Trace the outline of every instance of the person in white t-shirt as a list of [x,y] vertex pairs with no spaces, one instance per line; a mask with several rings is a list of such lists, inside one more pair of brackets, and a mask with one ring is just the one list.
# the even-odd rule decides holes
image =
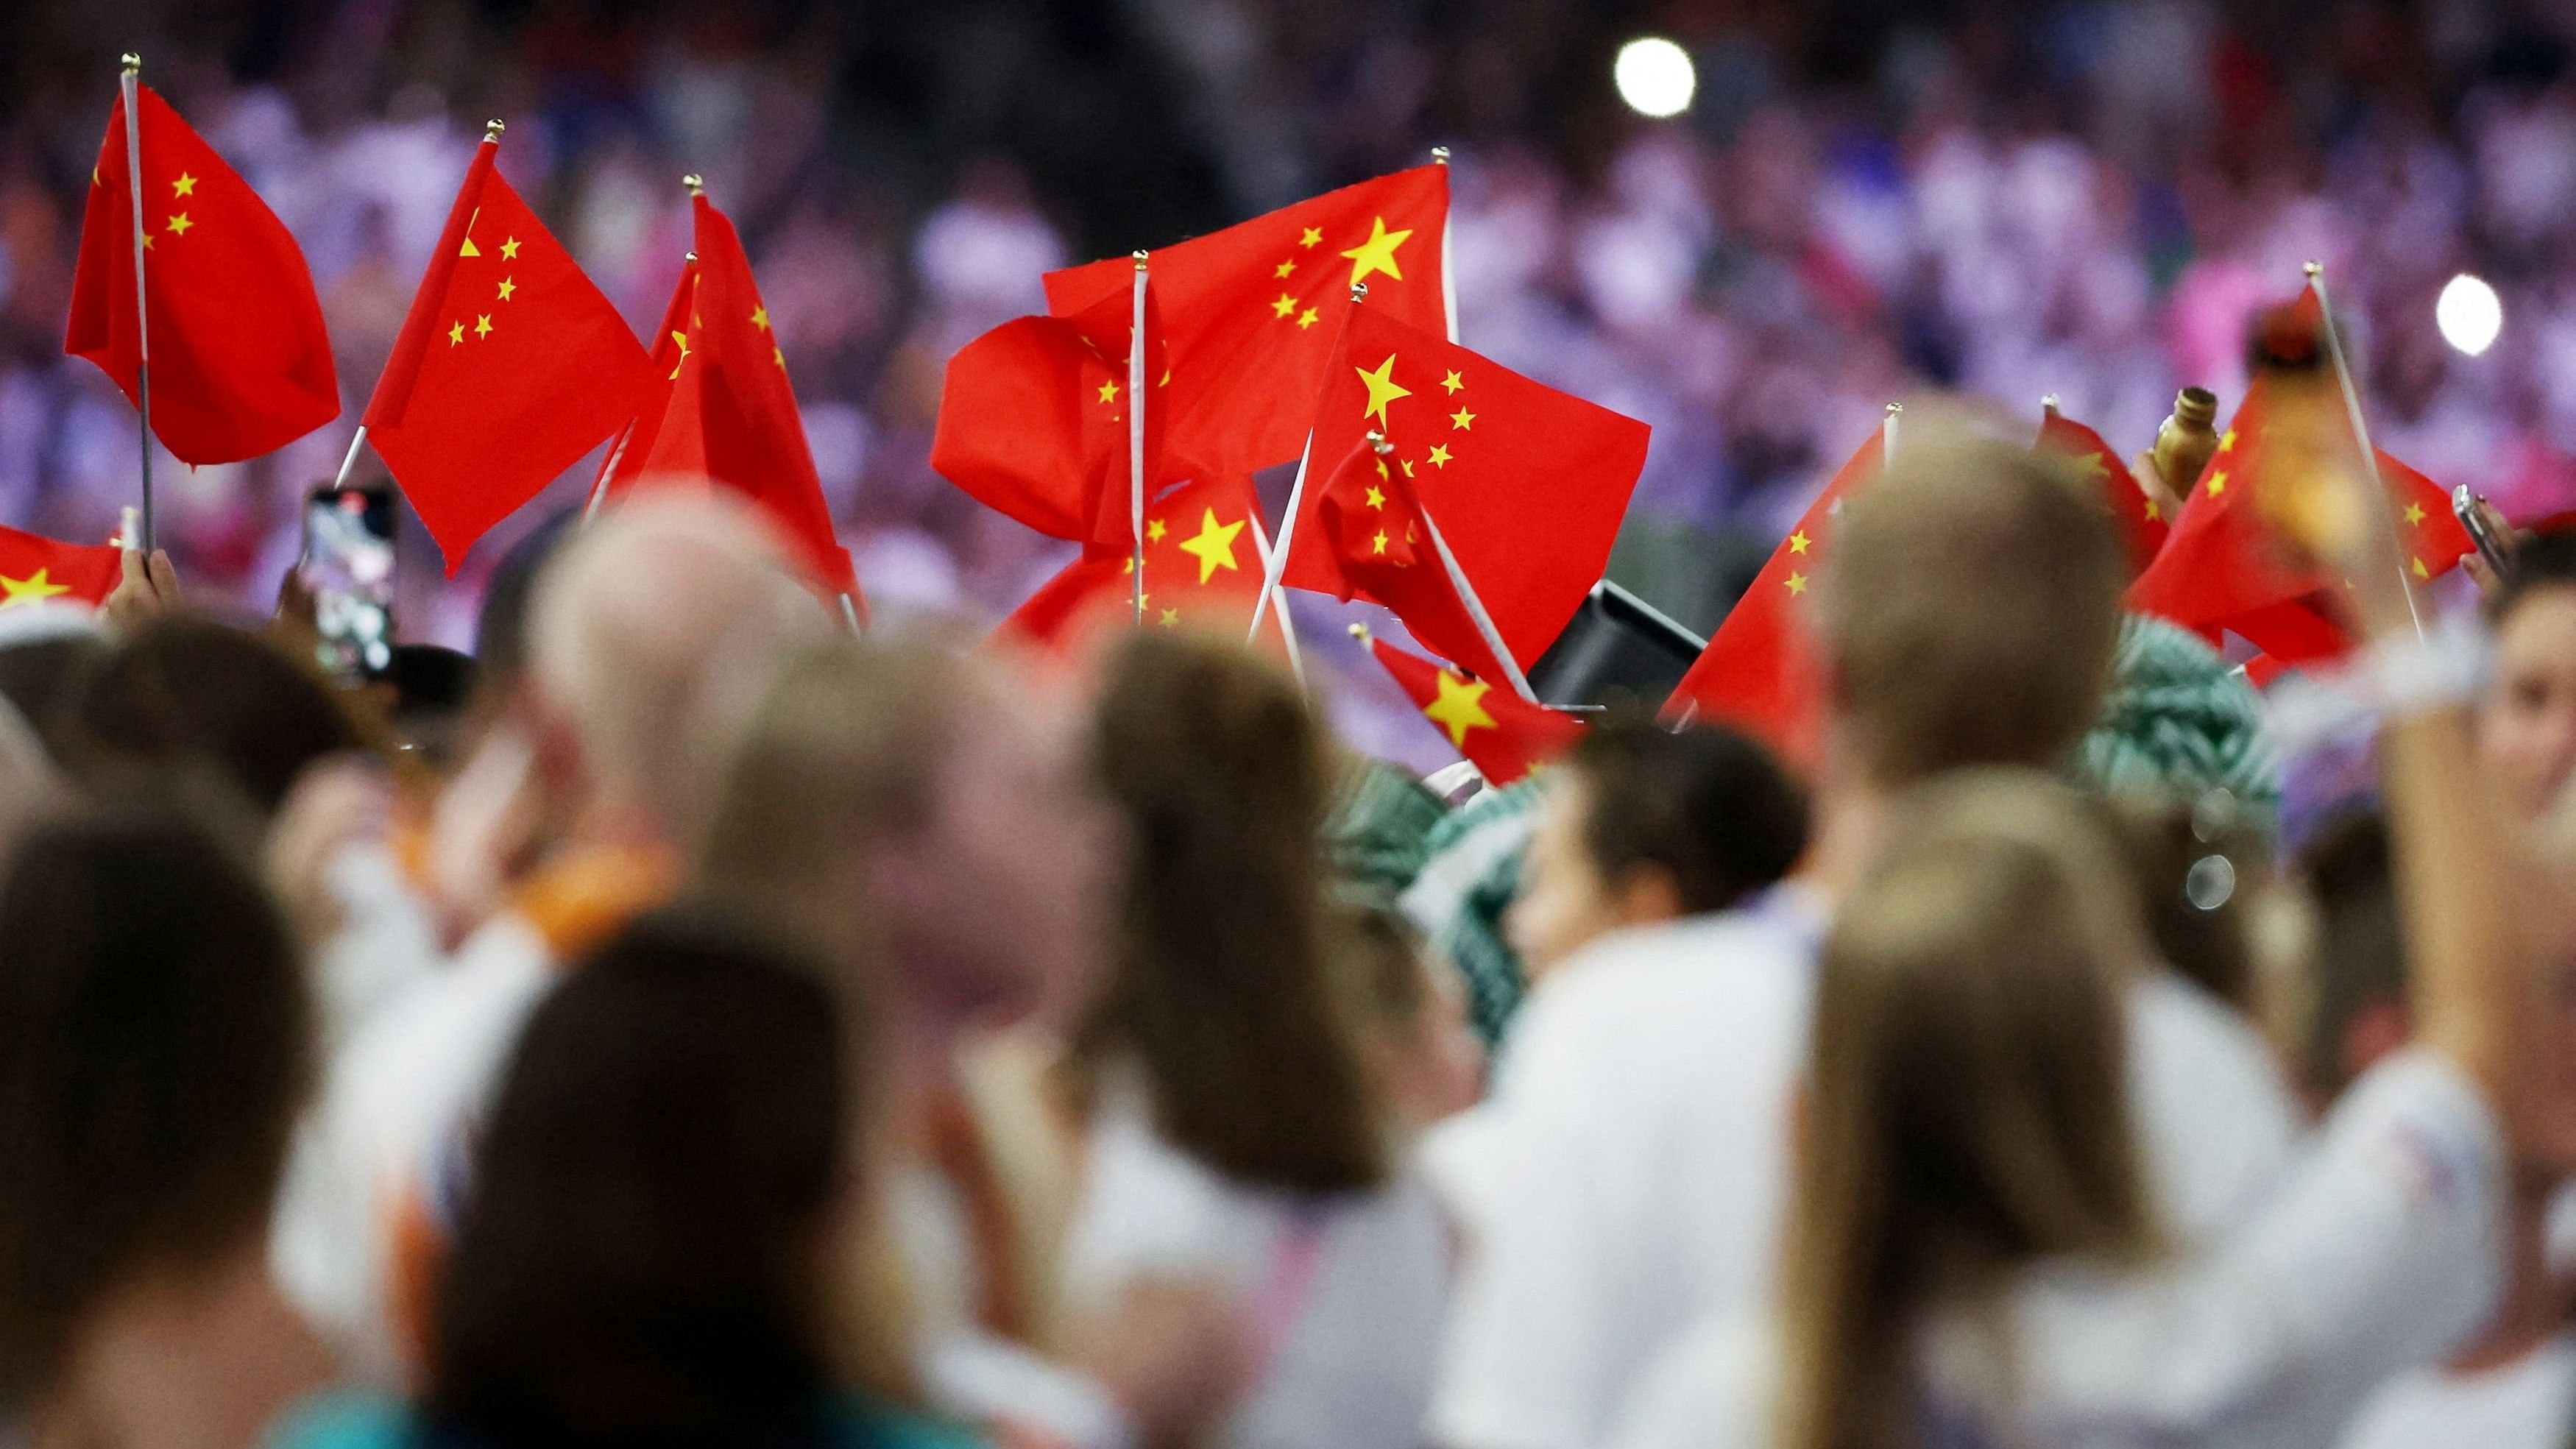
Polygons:
[[[1814,949],[1828,911],[1876,846],[1886,799],[1911,784],[1963,766],[2058,764],[2096,716],[2116,641],[2123,558],[2095,499],[2023,448],[1924,442],[1846,506],[1817,589],[1828,710],[1815,769],[1815,836],[1797,878],[1741,910],[1605,937],[1536,990],[1504,1046],[1492,1100],[1430,1144],[1445,1190],[1469,1207],[1466,1262],[1446,1338],[1429,1431],[1449,1449],[1584,1449],[1598,1442],[1654,1353],[1700,1318],[1759,1301],[1770,1283],[1787,1180],[1789,1103],[1806,1041]],[[2162,972],[2142,974],[2126,993],[2139,1044],[2128,1071],[2153,1194],[2178,1233],[2193,1240],[2241,1220],[2274,1181],[2294,1142],[2295,1110],[2256,1032],[2210,997]]]

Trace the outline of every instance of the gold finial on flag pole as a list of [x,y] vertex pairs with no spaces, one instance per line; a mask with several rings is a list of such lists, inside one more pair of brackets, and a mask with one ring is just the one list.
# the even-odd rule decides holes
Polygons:
[[1433,164],[1444,166],[1450,165],[1451,151],[1448,146],[1434,146],[1430,153]]
[[1373,451],[1380,456],[1384,456],[1392,452],[1392,447],[1381,431],[1373,429],[1366,433],[1366,438]]
[[705,195],[705,188],[702,176],[697,173],[686,173],[681,179],[682,184],[692,198]]
[[2043,395],[2041,401],[2044,417],[2055,417],[2060,413],[2059,396],[2053,393]]
[[1367,624],[1360,622],[1353,622],[1348,627],[1348,632],[1351,637],[1365,644],[1371,640],[1372,632]]
[[1354,304],[1364,302],[1368,294],[1368,285],[1364,282],[1355,282],[1351,285],[1350,298]]
[[128,52],[121,55],[121,65],[124,72],[129,73],[139,73],[142,61],[138,53]]
[[487,119],[485,141],[496,141],[506,129],[504,121],[496,119]]

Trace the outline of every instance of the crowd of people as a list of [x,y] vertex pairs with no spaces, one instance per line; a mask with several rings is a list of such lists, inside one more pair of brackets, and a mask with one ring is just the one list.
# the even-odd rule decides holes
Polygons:
[[[1459,799],[1341,745],[1291,678],[1236,640],[1144,629],[1043,661],[934,631],[848,631],[761,516],[723,494],[657,494],[521,542],[497,567],[466,689],[326,684],[291,613],[249,630],[192,612],[169,560],[139,555],[100,612],[49,601],[0,618],[0,1437],[50,1446],[750,1445],[1536,1449],[2142,1445],[2559,1445],[2576,1429],[2576,1266],[2560,1226],[2576,1169],[2576,539],[2542,532],[2486,577],[2487,670],[2416,634],[2390,523],[2284,534],[2348,577],[2363,649],[2347,687],[2378,715],[2378,800],[2275,858],[2261,818],[2180,774],[2160,793],[2075,764],[2122,667],[2125,554],[2096,490],[2019,439],[1928,417],[1882,478],[1851,498],[1813,593],[1831,704],[1814,758],[1792,765],[1722,727],[1607,715],[1537,777]],[[1515,843],[1481,943],[1439,882],[1495,858],[1498,829]]]

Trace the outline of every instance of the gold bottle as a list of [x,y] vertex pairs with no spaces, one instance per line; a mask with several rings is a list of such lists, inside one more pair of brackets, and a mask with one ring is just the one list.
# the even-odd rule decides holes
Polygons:
[[2153,444],[2152,457],[2155,470],[2176,497],[2187,499],[2220,444],[2214,424],[2218,402],[2212,391],[2192,385],[2179,391],[2172,413],[2161,424]]

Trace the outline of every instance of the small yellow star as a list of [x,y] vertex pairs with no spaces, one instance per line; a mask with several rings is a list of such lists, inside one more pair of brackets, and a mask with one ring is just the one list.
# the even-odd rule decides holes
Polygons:
[[2221,436],[2218,452],[2227,453],[2232,451],[2238,436],[2237,432],[2231,427],[2224,432]]
[[1099,386],[1098,393],[1098,400],[1104,404],[1114,402],[1119,393],[1119,385],[1114,381],[1106,381]]
[[1456,371],[1447,371],[1442,384],[1445,391],[1453,395],[1464,386],[1463,379],[1460,373]]
[[2426,516],[2425,511],[2420,504],[2410,502],[2404,511],[2404,515],[2408,524],[2413,525],[2420,525]]
[[1372,540],[1372,555],[1382,555],[1386,553],[1389,540],[1387,535],[1381,530],[1375,534]]
[[1468,733],[1475,728],[1497,728],[1496,723],[1480,702],[1490,687],[1482,681],[1472,681],[1444,669],[1437,680],[1438,695],[1434,702],[1422,710],[1425,716],[1445,729],[1454,747],[1462,749]]
[[1370,485],[1366,490],[1365,499],[1367,506],[1373,509],[1382,509],[1386,505],[1383,491],[1374,485]]
[[2161,521],[2161,513],[2159,504],[2152,498],[2146,498],[2144,502],[2144,517],[2150,521]]
[[1239,568],[1234,552],[1234,541],[1246,526],[1247,520],[1239,520],[1231,524],[1219,524],[1213,508],[1204,510],[1202,529],[1195,537],[1180,542],[1179,548],[1200,560],[1199,582],[1204,587],[1218,568],[1234,571]]
[[1795,531],[1787,540],[1791,554],[1804,554],[1808,551],[1811,541],[1802,531]]
[[773,363],[782,370],[786,367],[782,349],[774,344],[773,349]]
[[449,334],[452,347],[461,343],[464,331],[464,325],[461,321],[452,325]]
[[45,599],[71,592],[70,586],[54,583],[50,578],[49,568],[41,568],[28,578],[16,579],[0,576],[0,591],[5,591],[5,599],[0,599],[0,609],[38,603]]
[[1453,456],[1444,445],[1435,445],[1428,453],[1428,460],[1435,465],[1445,469],[1446,464]]
[[1297,310],[1296,300],[1291,294],[1283,292],[1271,305],[1277,318],[1284,320],[1290,318]]
[[511,277],[505,276],[497,286],[498,299],[505,302],[511,299],[515,289],[515,282]]
[[1788,592],[1794,596],[1802,595],[1805,590],[1808,581],[1803,574],[1793,571],[1784,582]]
[[2223,471],[2219,471],[2212,474],[2207,485],[2208,496],[2215,497],[2223,494],[2226,486],[2227,474]]
[[2414,574],[2418,579],[2430,579],[2430,572],[2421,557],[2416,557],[2411,560]]
[[1339,254],[1354,261],[1350,282],[1356,284],[1379,271],[1399,281],[1403,279],[1396,257],[1397,248],[1413,234],[1410,229],[1388,232],[1381,216],[1373,219],[1371,236],[1359,246]]
[[1303,230],[1300,245],[1306,248],[1311,248],[1319,244],[1322,238],[1320,229],[1310,227]]
[[197,179],[184,170],[173,182],[174,197],[186,197],[192,195]]
[[1399,463],[1405,475],[1409,479],[1415,476],[1412,461],[1399,459]]
[[155,239],[153,235],[147,232],[142,239],[142,243],[146,250],[153,250]]
[[1316,308],[1308,307],[1298,317],[1297,324],[1301,330],[1311,328],[1318,321],[1318,314]]
[[751,315],[751,320],[757,329],[766,331],[769,326],[769,315],[764,305],[755,307]]
[[[1148,542],[1159,542],[1166,536],[1167,530],[1165,521],[1158,519],[1148,521],[1147,532]],[[1133,560],[1131,556],[1129,562],[1132,569]]]
[[186,212],[182,211],[170,217],[166,223],[168,230],[175,234],[184,235],[194,224]]
[[1363,417],[1374,417],[1383,423],[1387,421],[1386,407],[1391,402],[1411,395],[1410,390],[1395,383],[1390,375],[1396,356],[1391,352],[1375,370],[1353,367],[1367,389],[1368,397]]
[[670,379],[676,379],[690,352],[689,338],[685,332],[674,330],[669,335],[679,350]]
[[2077,463],[2088,479],[2107,476],[2108,470],[2101,454],[2094,452],[2088,452],[2077,458]]
[[1292,275],[1297,265],[1293,258],[1278,264],[1274,274],[1276,278],[1284,279]]
[[505,259],[514,260],[521,244],[514,236],[506,239],[500,250],[501,256]]
[[1171,608],[1167,607],[1160,610],[1159,622],[1161,627],[1176,627],[1179,622],[1179,614],[1177,608]]
[[494,329],[491,323],[489,314],[479,314],[474,329],[478,338],[488,336]]
[[1453,428],[1459,430],[1470,430],[1476,415],[1462,408],[1460,411],[1450,416]]

